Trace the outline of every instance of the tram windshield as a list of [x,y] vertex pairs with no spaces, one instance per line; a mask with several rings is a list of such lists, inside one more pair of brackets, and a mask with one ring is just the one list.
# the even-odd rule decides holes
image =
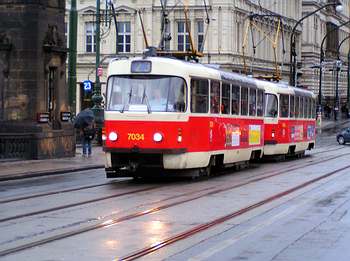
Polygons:
[[182,78],[173,76],[141,76],[129,75],[127,76],[111,76],[108,81],[107,92],[107,110],[124,112],[125,111],[133,111],[162,112],[184,112],[186,108],[186,102],[185,89],[186,83]]

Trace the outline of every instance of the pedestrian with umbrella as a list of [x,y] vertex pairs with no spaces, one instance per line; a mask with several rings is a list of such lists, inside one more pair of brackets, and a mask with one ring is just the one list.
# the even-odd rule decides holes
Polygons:
[[76,117],[74,121],[74,127],[80,130],[80,134],[82,143],[83,157],[90,157],[92,153],[92,149],[91,142],[94,139],[96,131],[96,127],[95,124],[93,111],[89,108],[87,108],[80,112]]

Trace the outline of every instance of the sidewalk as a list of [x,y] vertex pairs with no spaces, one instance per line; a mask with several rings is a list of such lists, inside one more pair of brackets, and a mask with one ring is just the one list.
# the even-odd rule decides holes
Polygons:
[[77,147],[75,157],[43,160],[30,160],[20,161],[4,162],[0,162],[0,181],[40,176],[54,174],[73,172],[77,171],[93,169],[104,168],[104,154],[101,146],[94,146],[92,150],[93,154],[90,158],[86,158],[82,157],[81,147]]
[[337,121],[335,121],[331,119],[322,119],[321,129],[321,133],[324,132],[336,132],[343,128],[348,127],[350,127],[350,119],[340,119]]

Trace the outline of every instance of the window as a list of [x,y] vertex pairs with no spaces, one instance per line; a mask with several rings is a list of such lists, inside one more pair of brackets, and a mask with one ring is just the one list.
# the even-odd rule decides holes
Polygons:
[[86,29],[85,36],[86,34],[86,52],[88,53],[92,53],[96,51],[96,31],[95,33],[96,28],[95,23],[91,22],[87,22],[85,27]]
[[232,85],[232,114],[235,115],[239,115],[240,111],[240,88],[241,87]]
[[268,117],[276,118],[278,114],[277,115],[278,109],[278,101],[276,96],[272,94],[265,94],[265,116]]
[[185,51],[190,50],[190,44],[189,37],[189,33],[187,32],[186,23],[182,21],[179,21],[178,24],[178,51]]
[[229,114],[230,112],[230,85],[225,83],[223,83],[222,86],[222,90],[221,107],[221,113],[224,114]]
[[186,85],[184,80],[180,77],[168,76],[146,76],[148,77],[140,76],[113,76],[109,78],[107,88],[107,110],[124,111],[137,111],[160,112],[184,112],[186,109],[186,100],[185,93]]
[[281,93],[280,98],[280,117],[287,118],[288,118],[289,114],[289,96],[287,95],[282,95]]
[[248,115],[248,88],[244,87],[242,87],[241,90],[241,115]]
[[305,96],[303,99],[303,112],[304,118],[307,118],[308,117],[307,112],[307,99]]
[[314,99],[312,99],[312,118],[315,119],[316,117],[316,103]]
[[299,110],[300,112],[299,103],[300,97],[296,96],[295,99],[295,118],[299,118],[300,116]]
[[304,116],[304,98],[302,97],[300,97],[299,106],[299,118],[303,118]]
[[210,98],[211,99],[210,102],[211,106],[210,107],[210,113],[219,113],[220,111],[220,83],[217,81],[211,81]]
[[326,51],[329,52],[333,53],[333,55],[335,55],[337,51],[339,43],[339,30],[337,27],[337,25],[331,22],[327,22],[326,24],[326,28],[328,36],[327,35],[326,42]]
[[264,94],[263,90],[258,90],[257,101],[257,116],[263,116],[264,100]]
[[191,112],[196,113],[207,113],[208,111],[208,99],[209,87],[208,82],[207,80],[203,80],[191,79]]
[[256,89],[249,89],[249,115],[252,116],[256,116]]
[[197,50],[202,52],[204,48],[203,43],[204,45],[204,23],[201,19],[200,21],[197,21]]
[[117,23],[118,27],[118,52],[122,53],[126,53],[130,52],[131,44],[131,27],[130,22],[119,22]]
[[294,96],[291,95],[290,98],[290,114],[289,114],[291,118],[293,118],[295,113],[294,102]]

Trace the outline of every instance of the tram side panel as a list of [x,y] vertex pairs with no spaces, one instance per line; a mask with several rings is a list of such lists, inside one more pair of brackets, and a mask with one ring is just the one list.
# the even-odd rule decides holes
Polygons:
[[315,144],[315,120],[282,120],[280,119],[277,124],[265,124],[266,133],[265,134],[265,140],[264,155],[274,155],[291,154],[303,152],[308,149],[314,148]]

